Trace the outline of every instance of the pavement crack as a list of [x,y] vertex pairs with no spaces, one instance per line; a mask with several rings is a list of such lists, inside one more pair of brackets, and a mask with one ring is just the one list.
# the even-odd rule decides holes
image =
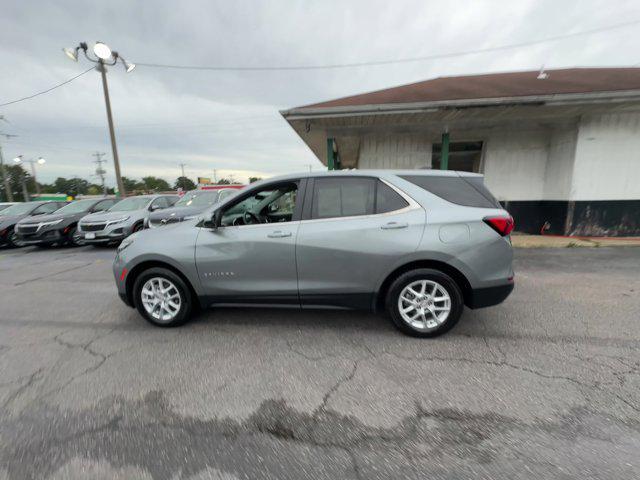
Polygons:
[[11,394],[4,402],[2,407],[3,411],[7,410],[10,404],[19,397],[35,383],[39,378],[41,374],[45,369],[42,367],[26,377],[22,377],[22,379],[27,378],[27,382],[22,385]]
[[352,368],[349,374],[339,380],[326,392],[320,405],[315,411],[313,415],[315,419],[321,414],[325,412],[328,403],[330,399],[339,389],[343,385],[351,381],[355,376],[358,366],[358,360],[354,360]]

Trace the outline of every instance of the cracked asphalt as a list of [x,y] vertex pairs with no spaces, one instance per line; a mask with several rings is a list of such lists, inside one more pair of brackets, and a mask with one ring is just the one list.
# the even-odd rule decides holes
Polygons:
[[151,327],[118,299],[110,269],[112,249],[0,250],[0,479],[250,479],[358,478],[503,479],[632,479],[640,476],[640,248],[516,250],[516,291],[499,307],[466,312],[454,330],[438,339],[422,340],[401,335],[384,317],[359,312],[228,309],[209,310],[183,328],[166,330]]

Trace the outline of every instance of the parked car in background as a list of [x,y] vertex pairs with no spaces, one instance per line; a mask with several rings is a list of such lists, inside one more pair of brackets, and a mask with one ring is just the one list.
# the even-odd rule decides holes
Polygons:
[[77,230],[77,224],[80,219],[90,213],[102,212],[112,207],[118,200],[111,198],[99,198],[74,201],[57,210],[53,214],[25,218],[16,224],[15,232],[20,242],[25,245],[36,245],[42,247],[67,244],[77,246],[83,243],[82,235]]
[[355,308],[387,311],[395,325],[406,334],[428,338],[448,331],[458,321],[465,305],[473,309],[501,303],[514,288],[510,236],[514,221],[483,185],[482,175],[451,171],[371,171],[361,170],[285,176],[260,182],[219,204],[196,219],[156,229],[145,230],[123,241],[118,250],[113,269],[120,297],[155,326],[174,326],[185,322],[196,305],[284,305],[305,308]]
[[15,205],[19,202],[0,202],[0,211],[1,211],[13,205]]
[[179,195],[143,195],[123,199],[105,212],[86,215],[78,221],[78,233],[83,243],[98,245],[106,245],[118,242],[135,232],[143,229],[146,220],[151,212],[168,208],[174,205],[179,198]]
[[226,198],[237,193],[238,189],[221,189],[217,190],[193,190],[186,193],[175,203],[173,207],[149,214],[147,225],[150,228],[154,228],[168,224],[192,219],[197,217],[201,213],[216,203],[223,201]]
[[0,211],[0,246],[18,247],[22,245],[15,231],[15,225],[21,220],[28,217],[44,215],[52,213],[68,203],[61,201],[37,201],[31,202],[19,203]]

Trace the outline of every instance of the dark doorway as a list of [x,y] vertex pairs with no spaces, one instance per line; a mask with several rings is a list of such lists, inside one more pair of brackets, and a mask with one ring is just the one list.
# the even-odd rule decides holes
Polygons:
[[[449,152],[448,169],[453,170],[479,173],[480,169],[480,163],[481,159],[483,142],[479,141],[476,142],[451,142],[449,146]],[[432,147],[432,169],[441,169],[442,143],[434,143]]]

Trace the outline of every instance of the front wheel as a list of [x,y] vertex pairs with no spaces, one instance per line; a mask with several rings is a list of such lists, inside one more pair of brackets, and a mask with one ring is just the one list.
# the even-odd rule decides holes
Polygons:
[[77,231],[77,227],[74,227],[68,232],[66,241],[68,245],[76,247],[85,245],[84,238],[83,234]]
[[136,278],[133,289],[135,306],[141,315],[152,324],[162,327],[174,327],[184,324],[190,317],[194,301],[190,290],[181,277],[170,270],[163,268],[152,268],[143,272]]
[[20,240],[14,229],[13,231],[9,232],[7,239],[8,241],[8,245],[12,248],[16,248],[23,247],[24,243]]
[[403,274],[395,280],[389,288],[386,300],[387,311],[395,325],[403,332],[409,335],[419,337],[432,337],[443,334],[449,330],[458,322],[464,307],[463,297],[459,287],[451,277],[437,270],[429,269],[417,269]]

